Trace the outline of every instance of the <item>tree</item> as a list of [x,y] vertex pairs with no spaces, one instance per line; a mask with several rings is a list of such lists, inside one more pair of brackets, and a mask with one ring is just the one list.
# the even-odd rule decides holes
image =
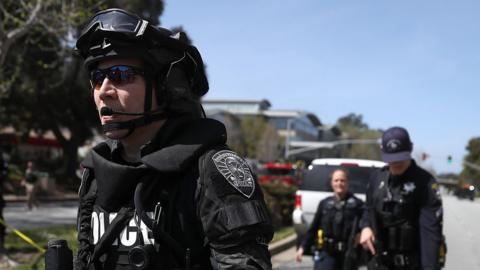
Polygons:
[[0,5],[1,18],[0,35],[0,83],[0,125],[11,125],[24,134],[28,134],[32,130],[42,133],[52,131],[64,150],[64,156],[58,176],[72,183],[76,179],[75,172],[78,166],[77,150],[92,134],[92,128],[98,127],[98,119],[81,59],[72,55],[74,42],[79,33],[81,25],[89,17],[100,9],[121,6],[150,18],[155,23],[159,23],[159,17],[163,11],[163,1],[97,1],[87,0],[77,1],[43,0],[30,1],[18,0],[1,0]]
[[460,175],[460,179],[471,184],[480,185],[480,170],[476,169],[477,167],[480,168],[480,137],[475,137],[470,139],[467,146],[466,145],[467,154],[464,159],[468,163],[472,166],[464,166],[464,167]]
[[[363,118],[361,114],[357,114],[351,113],[347,115],[338,119],[336,124],[342,132],[343,136],[342,135],[343,139],[379,139],[383,133],[379,130],[370,129],[367,124],[363,122]],[[380,150],[379,146],[370,144],[351,144],[349,145],[339,146],[340,156],[344,158],[360,158],[367,159],[380,160],[381,158]]]
[[280,155],[280,139],[274,127],[263,117],[259,116],[247,117],[242,119],[241,126],[245,144],[245,151],[239,153],[243,155],[255,159],[265,161],[269,161],[278,159]]
[[[232,114],[226,114],[221,118],[217,119],[224,124],[227,131],[227,143],[231,149],[238,153],[238,154],[242,156],[246,156],[246,145],[245,141],[244,132],[241,126],[241,119],[236,116]],[[208,116],[211,117],[213,116]]]
[[338,119],[337,124],[340,128],[347,129],[364,130],[368,130],[368,126],[367,124],[363,122],[363,116],[360,114],[351,113],[347,115]]
[[35,3],[27,3],[24,1],[9,1],[8,0],[0,2],[1,19],[0,32],[0,67],[3,67],[7,55],[11,47],[20,39],[25,36],[32,27],[41,21],[41,11],[47,4],[40,0],[35,1]]

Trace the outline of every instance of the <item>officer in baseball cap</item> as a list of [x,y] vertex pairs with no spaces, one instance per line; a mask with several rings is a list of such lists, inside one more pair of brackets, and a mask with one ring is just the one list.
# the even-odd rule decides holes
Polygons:
[[382,158],[388,165],[372,175],[367,191],[366,208],[360,225],[362,229],[360,241],[363,247],[371,253],[372,257],[368,264],[368,269],[427,269],[431,270],[440,269],[439,258],[440,247],[443,243],[442,228],[443,217],[442,202],[438,188],[438,184],[431,174],[418,166],[411,155],[414,146],[406,129],[401,127],[391,127],[383,133],[381,145]]

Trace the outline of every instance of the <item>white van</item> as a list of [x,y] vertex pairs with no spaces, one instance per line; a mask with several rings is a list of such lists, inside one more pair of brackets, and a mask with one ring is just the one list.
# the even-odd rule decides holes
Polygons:
[[317,159],[313,160],[304,173],[303,179],[296,193],[295,202],[295,208],[293,212],[293,224],[298,237],[298,241],[301,241],[313,219],[318,206],[319,202],[329,196],[333,195],[330,182],[330,176],[333,171],[338,168],[346,169],[349,173],[349,191],[353,193],[360,199],[365,200],[365,194],[370,175],[375,170],[383,167],[387,164],[381,161],[357,159],[323,158],[325,159]]

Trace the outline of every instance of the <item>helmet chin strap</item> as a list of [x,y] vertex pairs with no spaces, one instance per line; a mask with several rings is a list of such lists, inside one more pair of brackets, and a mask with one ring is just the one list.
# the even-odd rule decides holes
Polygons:
[[120,139],[126,138],[134,132],[136,128],[147,125],[155,121],[166,119],[167,116],[165,112],[160,110],[150,111],[152,104],[152,80],[150,76],[147,76],[145,82],[145,86],[144,113],[133,113],[117,112],[107,107],[102,107],[100,111],[100,115],[137,115],[141,116],[141,117],[126,121],[120,122],[109,123],[102,125],[103,132],[105,133],[110,131],[121,130],[128,130],[128,132],[123,136]]
[[134,132],[136,128],[147,125],[155,121],[160,121],[158,120],[166,119],[166,114],[161,111],[152,112],[144,113],[142,117],[122,122],[109,123],[102,125],[103,132],[105,133],[111,131],[120,130],[125,129],[129,132],[120,138],[121,139],[125,138],[130,135]]
[[[115,114],[120,115],[143,115],[141,117],[127,121],[121,122],[110,123],[102,125],[104,133],[111,131],[124,129],[128,130],[128,133],[120,138],[121,139],[126,138],[134,132],[136,128],[150,124],[154,121],[158,121],[166,118],[167,116],[166,112],[162,110],[150,111],[152,106],[153,80],[154,74],[148,73],[145,76],[145,84],[144,113],[132,113],[116,112],[107,107],[101,108],[101,115],[111,115]],[[183,56],[171,63],[161,83],[156,87],[160,87],[160,91],[157,91],[157,101],[160,96],[162,92],[166,91],[167,83],[170,74],[174,66],[185,60],[188,55],[195,63],[195,62],[191,56],[188,53],[184,52]],[[202,106],[202,112],[205,117],[205,113]],[[158,106],[161,106],[160,101],[158,101]]]

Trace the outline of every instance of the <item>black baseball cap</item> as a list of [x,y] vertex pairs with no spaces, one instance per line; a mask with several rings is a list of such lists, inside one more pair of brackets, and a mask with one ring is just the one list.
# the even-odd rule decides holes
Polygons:
[[407,130],[401,127],[391,127],[383,133],[381,145],[382,149],[382,157],[383,161],[388,163],[409,160],[411,159],[411,154],[413,147],[413,145],[408,134]]

